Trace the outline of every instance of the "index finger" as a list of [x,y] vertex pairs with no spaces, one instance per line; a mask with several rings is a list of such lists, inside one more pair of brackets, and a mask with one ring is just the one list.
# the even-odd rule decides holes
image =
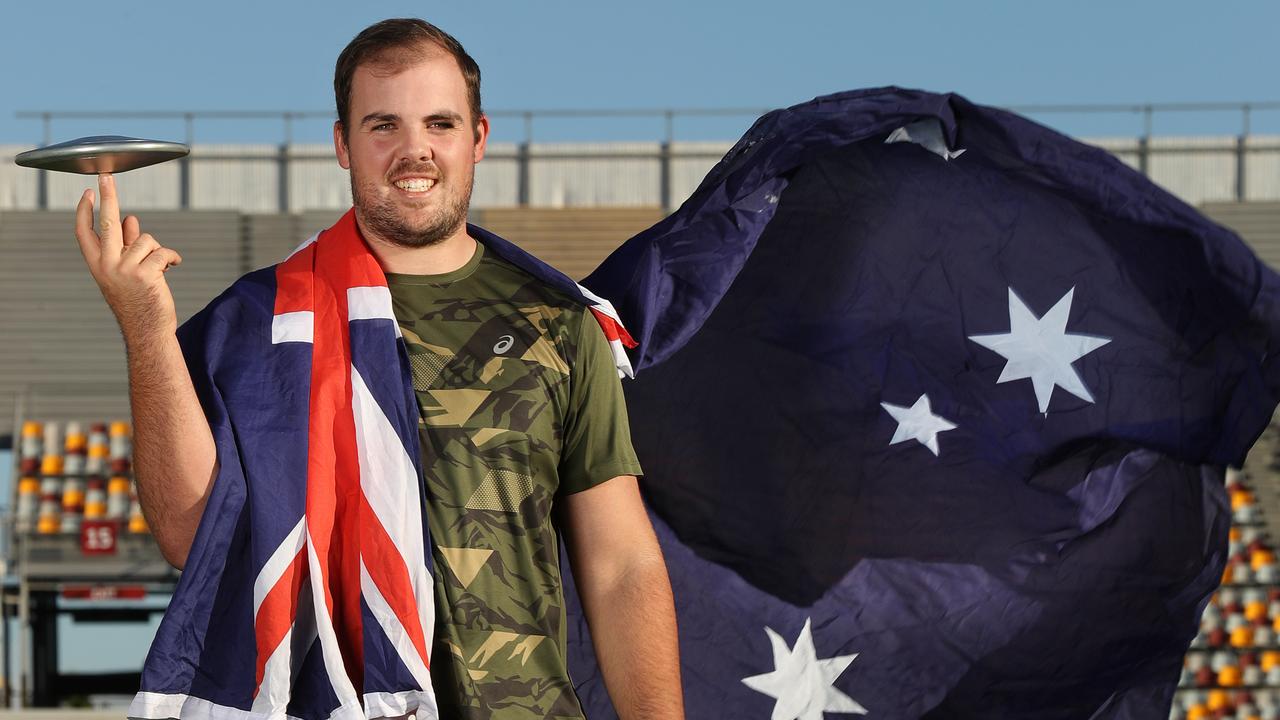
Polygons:
[[113,176],[109,173],[99,173],[98,178],[99,183],[100,205],[98,219],[99,233],[104,250],[113,249],[118,252],[123,247],[123,242],[120,221],[118,200]]

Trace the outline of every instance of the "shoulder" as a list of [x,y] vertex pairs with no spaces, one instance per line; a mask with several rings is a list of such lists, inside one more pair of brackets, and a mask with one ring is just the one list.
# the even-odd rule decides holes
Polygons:
[[480,272],[486,273],[487,281],[504,286],[508,292],[511,303],[521,308],[546,307],[569,317],[582,318],[587,314],[587,308],[580,299],[525,269],[494,253],[487,252],[481,264]]
[[595,324],[586,305],[578,298],[506,259],[488,252],[482,262],[482,271],[488,274],[490,281],[504,285],[504,299],[517,311],[530,321],[540,326],[542,333],[549,336],[562,350],[567,360],[572,361],[581,342],[584,326]]
[[269,324],[274,313],[276,286],[276,265],[245,274],[212,300],[202,309],[181,325],[178,331],[179,340],[185,345],[200,338],[217,329],[225,331],[243,329],[260,324]]
[[274,311],[276,287],[276,265],[254,271],[242,276],[215,298],[193,318],[203,315],[224,318],[259,315],[263,314],[270,316]]
[[527,290],[561,306],[585,309],[587,302],[582,294],[580,286],[563,273],[511,242],[479,226],[468,224],[468,232],[485,246],[485,261],[503,267],[511,275],[522,279]]

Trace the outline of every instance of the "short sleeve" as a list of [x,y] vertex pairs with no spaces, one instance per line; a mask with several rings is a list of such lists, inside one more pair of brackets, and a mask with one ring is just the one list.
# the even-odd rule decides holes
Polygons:
[[571,494],[585,490],[620,475],[642,475],[642,470],[632,445],[624,396],[610,347],[602,329],[588,311],[580,316],[578,347],[570,373],[570,397],[559,469],[560,479],[558,494]]

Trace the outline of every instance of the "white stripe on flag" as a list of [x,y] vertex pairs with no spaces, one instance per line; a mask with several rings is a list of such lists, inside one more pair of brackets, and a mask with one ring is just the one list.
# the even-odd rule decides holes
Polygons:
[[253,614],[256,619],[262,603],[266,596],[275,586],[286,570],[294,561],[301,549],[306,536],[304,515],[267,560],[254,583],[254,595]]
[[418,474],[397,433],[354,366],[352,370],[352,405],[362,490],[372,509],[404,561],[413,587],[414,600],[428,648],[434,637],[434,587],[426,563]]
[[414,712],[416,720],[439,720],[439,712],[434,694],[426,691],[402,691],[397,693],[371,692],[364,695],[365,715],[370,718],[395,718],[402,717],[410,712]]
[[348,320],[377,319],[385,319],[395,321],[392,306],[392,299],[388,286],[366,286],[364,287],[352,287],[347,290],[348,308]]
[[383,319],[391,321],[397,338],[402,336],[393,311],[392,298],[388,286],[366,286],[349,288],[347,292],[348,304],[348,321],[375,319]]
[[577,284],[577,288],[587,299],[591,301],[596,308],[622,325],[621,319],[611,303],[607,300],[595,294],[581,284]]
[[[373,581],[362,558],[360,566],[361,574],[361,590],[365,601],[383,631],[392,644],[401,660],[412,675],[423,691],[432,688],[429,670],[409,637],[407,632]],[[428,635],[426,643],[432,642],[432,638]]]
[[276,716],[283,715],[292,696],[292,691],[307,654],[317,637],[310,585],[306,584],[300,588],[297,600],[297,609],[293,625],[268,659],[264,667],[264,674],[252,705],[252,711]]
[[[185,694],[171,694],[140,691],[135,696],[127,712],[127,718],[146,720],[168,720],[176,717],[185,720],[262,720],[262,716],[249,711],[217,704]],[[364,696],[366,710],[378,711],[382,708],[408,707],[416,701],[417,709],[413,711],[419,720],[438,720],[438,712],[434,697],[420,691],[403,691],[396,693],[369,693]],[[337,707],[327,720],[351,718],[361,720],[365,717],[387,717],[391,715],[380,712],[360,712],[359,708]],[[294,716],[282,714],[277,716],[278,720],[302,720]]]
[[[248,711],[216,704],[204,699],[182,694],[169,694],[139,691],[135,696],[127,712],[127,717],[132,719],[155,720],[178,718],[185,720],[259,720],[261,716]],[[289,720],[300,720],[294,717],[283,714],[279,717]]]
[[[624,346],[620,340],[609,340],[610,346],[619,378],[634,378],[635,374]],[[619,327],[625,330],[625,326],[613,305],[607,300],[595,294],[581,284],[577,284],[577,287],[582,294],[593,303],[593,308],[601,312],[615,321]]]
[[619,378],[635,378],[634,371],[621,340],[618,339],[608,340]]
[[[363,719],[363,712],[360,707],[358,697],[344,666],[332,618],[329,614],[324,593],[324,586],[327,580],[321,569],[319,559],[315,551],[314,541],[307,532],[306,550],[309,563],[309,581],[312,597],[312,605],[326,673],[335,695],[341,705],[339,711],[351,706],[358,715],[350,716]],[[338,718],[340,712],[336,711],[330,718]]]
[[317,241],[320,233],[315,233],[293,249],[285,259],[289,258],[306,248],[308,246]]
[[273,316],[272,325],[272,344],[276,344],[288,342],[313,342],[314,326],[314,313],[310,311],[296,311]]

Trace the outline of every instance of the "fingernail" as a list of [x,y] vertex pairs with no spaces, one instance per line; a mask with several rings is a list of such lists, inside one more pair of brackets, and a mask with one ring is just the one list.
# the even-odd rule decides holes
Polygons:
[[113,176],[109,173],[100,173],[99,178],[100,182],[104,183],[109,183]]

